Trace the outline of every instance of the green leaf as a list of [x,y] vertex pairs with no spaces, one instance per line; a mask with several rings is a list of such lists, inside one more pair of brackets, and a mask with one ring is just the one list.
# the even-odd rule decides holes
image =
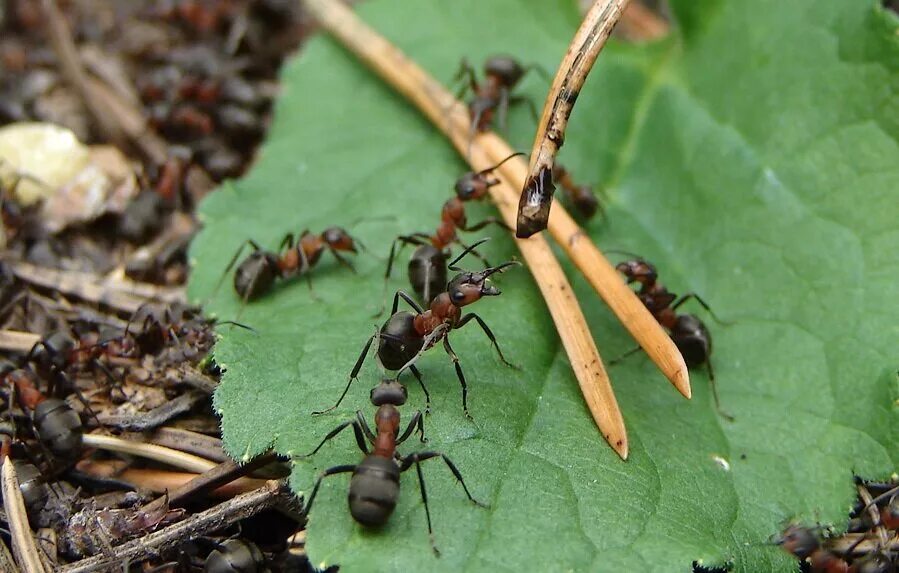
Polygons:
[[[795,563],[766,541],[790,518],[842,524],[853,493],[851,474],[885,477],[896,468],[899,438],[896,409],[899,326],[899,40],[897,19],[873,1],[676,0],[672,8],[682,22],[665,41],[650,45],[608,45],[577,105],[562,158],[579,180],[604,182],[609,219],[588,224],[591,237],[604,247],[638,252],[657,264],[663,281],[676,292],[698,292],[733,326],[719,326],[698,308],[715,339],[714,365],[724,408],[737,418],[732,424],[715,415],[705,372],[693,372],[694,400],[683,400],[641,354],[609,369],[629,431],[631,458],[622,463],[602,441],[585,407],[542,300],[525,269],[510,271],[497,280],[504,293],[476,305],[521,373],[504,367],[476,327],[452,334],[469,382],[473,424],[463,417],[453,365],[437,348],[419,363],[434,401],[424,448],[443,451],[457,463],[475,497],[491,504],[490,510],[473,507],[439,459],[423,464],[440,558],[431,554],[415,472],[404,473],[399,505],[388,527],[366,531],[347,514],[347,475],[325,480],[308,524],[308,550],[315,563],[341,564],[346,571],[565,571],[688,571],[693,560],[749,572],[794,570]],[[383,258],[394,235],[433,229],[454,181],[467,167],[427,122],[331,39],[318,36],[284,69],[284,87],[270,135],[251,174],[213,194],[201,207],[206,228],[195,243],[191,293],[206,299],[238,245],[249,237],[272,249],[286,232],[343,225]],[[245,459],[273,445],[286,454],[306,453],[358,408],[371,418],[368,390],[380,379],[373,358],[337,413],[312,418],[310,413],[335,402],[366,339],[381,321],[370,316],[382,300],[383,259],[361,253],[353,275],[326,255],[311,274],[317,300],[298,279],[248,307],[241,318],[260,332],[223,328],[215,357],[228,369],[216,399],[228,450]],[[377,1],[361,4],[360,15],[441,80],[450,81],[463,55],[474,63],[501,51],[554,70],[579,19],[574,8],[533,0]],[[569,272],[600,348],[607,360],[631,348],[630,338],[579,276]],[[320,469],[362,460],[349,431],[295,467],[292,482],[298,492],[309,492]],[[524,105],[510,114],[509,140],[520,149],[529,149],[534,124]],[[223,318],[234,318],[241,305],[227,284],[208,306]],[[492,262],[514,256],[513,240],[494,230],[485,252]],[[520,89],[539,104],[547,84],[531,74]],[[403,421],[424,404],[421,390],[411,381]],[[388,289],[405,288],[405,253]],[[470,221],[492,212],[490,205],[472,205]],[[411,439],[401,452],[420,447]]]

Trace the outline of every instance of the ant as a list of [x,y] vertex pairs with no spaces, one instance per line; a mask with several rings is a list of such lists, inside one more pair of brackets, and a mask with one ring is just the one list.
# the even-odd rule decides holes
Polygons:
[[[385,379],[371,391],[371,403],[378,407],[375,416],[376,433],[372,432],[361,411],[356,411],[356,419],[342,424],[333,429],[312,452],[302,457],[310,457],[319,451],[324,444],[342,432],[346,428],[352,425],[358,447],[366,455],[361,463],[353,465],[341,465],[328,468],[320,474],[312,490],[303,513],[308,515],[322,481],[326,477],[342,473],[352,473],[348,497],[350,512],[353,518],[363,526],[376,527],[384,525],[389,519],[396,506],[399,494],[400,474],[414,466],[417,472],[427,520],[429,536],[434,553],[439,556],[439,551],[435,544],[427,495],[420,463],[433,458],[441,458],[462,486],[469,500],[480,507],[489,507],[474,498],[469,491],[458,468],[445,454],[434,451],[421,451],[401,457],[395,449],[417,431],[421,441],[425,443],[422,413],[418,410],[413,416],[403,433],[399,436],[400,414],[397,407],[406,403],[407,389],[398,381]],[[366,441],[374,447],[369,451]]]
[[793,524],[788,526],[776,543],[786,551],[798,558],[802,562],[808,562],[812,573],[848,573],[849,565],[845,560],[831,551],[823,548],[821,540],[817,534],[811,529],[800,525]]
[[591,219],[598,211],[605,220],[605,210],[589,185],[577,185],[573,180],[568,170],[557,162],[553,166],[552,172],[554,181],[561,186],[570,202],[581,216],[585,219]]
[[319,235],[315,235],[305,230],[297,237],[292,233],[288,233],[283,239],[276,252],[266,251],[251,239],[246,240],[237,251],[223,273],[223,278],[235,265],[244,247],[248,244],[254,248],[253,252],[238,265],[234,277],[234,289],[245,303],[258,298],[270,291],[276,279],[284,279],[298,275],[305,275],[311,289],[311,279],[307,272],[317,264],[323,252],[328,249],[340,263],[355,272],[354,268],[350,262],[340,255],[340,252],[358,253],[356,244],[363,246],[341,227],[330,227]]
[[[446,291],[439,294],[431,301],[428,310],[424,310],[407,294],[400,290],[395,293],[390,316],[376,333],[368,339],[352,371],[347,386],[335,405],[313,415],[318,415],[334,410],[339,406],[362,367],[374,339],[379,338],[377,356],[384,369],[402,372],[407,366],[418,380],[426,396],[426,413],[430,408],[430,397],[414,364],[419,356],[442,340],[444,348],[454,363],[456,373],[462,388],[462,399],[463,409],[467,417],[471,418],[467,404],[467,384],[457,356],[450,345],[449,338],[450,331],[460,329],[472,320],[476,321],[488,337],[504,364],[513,368],[519,368],[506,360],[493,333],[481,317],[474,313],[462,314],[462,307],[475,303],[485,296],[498,296],[502,291],[487,283],[491,275],[514,265],[520,265],[519,261],[511,261],[476,272],[469,272],[455,266],[459,260],[488,239],[482,239],[466,249],[448,265],[449,269],[459,273],[446,285]],[[404,300],[414,310],[414,314],[407,311],[398,311],[399,299]]]
[[21,408],[31,413],[31,420],[37,440],[53,455],[62,459],[70,459],[77,456],[80,451],[83,438],[83,426],[79,415],[63,400],[56,398],[48,398],[37,388],[38,378],[32,371],[22,368],[16,368],[13,363],[3,360],[0,364],[0,380],[14,391]]
[[[716,409],[721,416],[730,421],[734,420],[733,416],[724,412],[721,408],[710,357],[712,350],[711,336],[703,322],[694,314],[679,314],[675,311],[688,300],[695,299],[718,322],[723,324],[700,296],[692,292],[678,297],[657,280],[657,270],[650,262],[631,254],[636,258],[619,263],[615,268],[626,277],[628,284],[639,283],[638,297],[653,316],[669,333],[676,346],[681,353],[688,367],[707,366],[711,388]],[[622,359],[639,350],[639,346],[616,359],[613,363]]]
[[511,95],[512,91],[530,69],[542,70],[535,65],[524,66],[511,56],[505,55],[496,55],[488,58],[484,64],[484,82],[478,83],[474,68],[464,58],[461,62],[459,70],[455,76],[455,80],[467,79],[467,83],[458,91],[456,99],[460,99],[470,90],[474,95],[468,103],[469,112],[472,119],[471,134],[490,130],[495,114],[501,130],[505,128],[506,117],[510,104],[524,101],[530,104],[532,113],[536,118],[537,114],[532,101],[524,97]]
[[490,177],[491,173],[512,158],[524,154],[519,152],[511,155],[495,165],[477,172],[469,171],[456,180],[454,187],[456,196],[446,201],[441,210],[441,222],[434,234],[417,233],[397,237],[391,245],[385,277],[385,289],[396,256],[405,244],[418,245],[413,253],[408,266],[409,280],[420,301],[425,305],[429,305],[433,297],[442,292],[447,283],[447,270],[446,261],[450,254],[448,247],[454,242],[466,247],[458,238],[457,230],[469,232],[477,231],[491,224],[495,224],[507,230],[511,230],[501,219],[491,216],[473,225],[468,225],[464,203],[469,201],[482,200],[487,194],[490,188],[498,184],[500,180]]

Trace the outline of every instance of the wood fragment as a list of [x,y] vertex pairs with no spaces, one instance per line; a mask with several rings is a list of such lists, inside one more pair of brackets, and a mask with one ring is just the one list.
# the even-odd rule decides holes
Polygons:
[[[199,473],[165,471],[156,469],[130,468],[128,463],[120,460],[83,460],[76,465],[79,472],[98,478],[111,478],[131,484],[135,488],[155,493],[162,493],[180,488],[197,477]],[[242,477],[217,488],[210,492],[208,496],[220,498],[229,498],[259,487],[266,480]]]
[[532,149],[530,170],[522,188],[518,207],[516,237],[526,238],[547,229],[555,187],[553,183],[552,173],[556,155],[563,144],[569,118],[585,81],[599,54],[630,0],[597,0],[589,10],[571,42],[556,74],[546,100]]
[[13,463],[2,463],[2,497],[12,543],[13,553],[18,564],[25,573],[46,573],[42,562],[28,521],[27,514]]
[[[450,93],[401,52],[363,23],[348,9],[333,0],[307,0],[306,5],[315,18],[332,34],[370,66],[393,87],[417,106],[448,137],[463,156],[467,156],[474,170],[480,170],[499,162],[479,137],[469,146],[468,135],[468,118],[465,106],[455,100]],[[625,426],[607,375],[584,317],[568,281],[544,238],[536,237],[528,240],[516,240],[517,244],[544,297],[591,413],[605,439],[624,460],[629,453]],[[505,172],[500,172],[502,183],[491,188],[491,196],[509,226],[514,224],[516,192]]]
[[287,504],[294,500],[286,485],[276,481],[270,481],[258,489],[236,497],[201,513],[195,514],[184,520],[142,537],[114,547],[114,556],[98,555],[59,569],[60,573],[91,573],[109,570],[111,566],[131,561],[140,561],[160,553],[166,549],[180,545],[191,539],[195,539],[209,532],[221,529],[235,522],[249,517],[277,504]]

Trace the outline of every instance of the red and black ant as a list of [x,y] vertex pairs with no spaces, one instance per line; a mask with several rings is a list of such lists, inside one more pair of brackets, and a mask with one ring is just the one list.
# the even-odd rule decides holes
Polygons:
[[[472,320],[477,322],[490,340],[505,365],[518,368],[506,360],[493,333],[481,317],[474,313],[462,314],[462,307],[475,303],[485,296],[496,296],[502,293],[487,282],[490,276],[520,262],[511,261],[476,272],[469,272],[455,266],[458,261],[488,239],[482,239],[464,250],[461,254],[448,264],[448,268],[459,273],[447,284],[446,289],[432,300],[427,311],[423,309],[404,291],[396,291],[390,316],[376,333],[366,343],[352,371],[346,387],[335,405],[317,414],[328,412],[339,406],[359,372],[375,338],[379,340],[377,355],[379,361],[386,370],[401,371],[408,367],[419,381],[425,394],[429,411],[430,397],[414,364],[420,355],[442,340],[444,349],[453,361],[458,379],[462,387],[462,403],[465,414],[470,418],[467,403],[467,384],[458,359],[449,342],[449,332],[463,327]],[[414,309],[414,314],[407,311],[397,311],[400,298]]]
[[[703,322],[694,314],[679,314],[675,311],[683,304],[692,299],[696,300],[717,322],[721,323],[709,306],[700,296],[692,292],[678,297],[657,280],[657,269],[645,259],[637,258],[619,263],[615,268],[626,277],[628,284],[636,283],[640,284],[637,296],[657,321],[667,330],[684,359],[688,367],[707,366],[711,388],[716,409],[721,416],[733,422],[734,418],[721,409],[710,357],[712,350],[711,336]],[[641,349],[638,347],[629,351],[612,363],[616,362]]]
[[529,103],[532,113],[536,118],[537,112],[532,102],[527,98],[512,95],[513,90],[529,70],[534,69],[543,72],[537,65],[524,66],[511,56],[503,55],[496,55],[488,58],[484,64],[484,82],[478,82],[474,68],[464,58],[456,75],[456,80],[467,79],[466,83],[456,95],[458,100],[470,90],[474,95],[467,104],[471,118],[471,133],[489,130],[493,124],[494,115],[501,130],[505,128],[506,115],[511,104],[523,101]]
[[396,256],[405,244],[418,245],[409,261],[408,274],[411,285],[423,304],[428,305],[434,296],[444,290],[447,282],[447,272],[446,261],[450,256],[449,245],[457,243],[467,248],[459,239],[457,231],[475,232],[491,224],[495,224],[509,231],[511,229],[498,217],[490,216],[475,224],[469,226],[466,215],[464,202],[482,200],[487,194],[490,188],[498,184],[500,180],[490,177],[491,173],[512,158],[524,154],[514,153],[497,164],[477,172],[469,171],[459,178],[454,185],[456,196],[446,201],[441,210],[441,222],[434,234],[416,233],[397,237],[391,245],[385,277],[385,289]]
[[315,235],[305,230],[297,237],[292,233],[288,233],[281,242],[276,252],[266,251],[251,239],[246,240],[240,247],[224,271],[223,278],[235,265],[244,247],[248,244],[254,248],[253,252],[238,265],[234,277],[234,289],[244,302],[253,300],[269,292],[277,279],[284,279],[300,275],[305,275],[311,287],[311,280],[308,271],[317,264],[325,250],[330,251],[340,264],[355,272],[354,266],[339,253],[342,252],[357,253],[357,244],[362,248],[362,244],[341,227],[330,227],[319,235]]
[[800,562],[808,562],[811,573],[848,573],[850,567],[846,560],[822,546],[822,542],[817,533],[808,527],[792,524],[786,528],[781,536],[776,542],[786,551],[798,558]]
[[[371,391],[371,403],[378,407],[375,417],[375,433],[371,430],[361,410],[356,412],[356,419],[342,424],[333,429],[312,452],[303,457],[312,456],[327,442],[342,432],[346,428],[352,425],[357,445],[365,456],[360,464],[332,466],[320,474],[310,494],[304,513],[308,515],[323,479],[341,473],[352,473],[348,497],[349,506],[352,517],[363,526],[374,527],[382,526],[387,523],[397,504],[400,486],[400,475],[414,465],[416,469],[426,514],[429,535],[433,551],[439,555],[434,539],[429,505],[420,463],[429,459],[441,458],[462,486],[469,500],[478,506],[487,507],[472,496],[455,464],[445,454],[434,451],[424,451],[402,456],[395,449],[416,431],[425,443],[422,413],[418,410],[400,436],[399,431],[401,418],[397,407],[405,404],[407,396],[406,387],[394,380],[383,380],[380,384]],[[367,444],[374,446],[370,452]]]
[[605,218],[605,210],[589,185],[579,185],[575,183],[567,169],[557,162],[553,165],[553,179],[563,190],[568,200],[580,215],[585,219],[591,219],[598,211],[603,218]]

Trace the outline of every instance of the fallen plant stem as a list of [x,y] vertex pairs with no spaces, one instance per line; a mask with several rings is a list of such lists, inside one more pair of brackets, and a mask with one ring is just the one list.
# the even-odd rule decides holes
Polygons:
[[13,330],[0,330],[0,349],[7,352],[26,353],[30,351],[36,343],[40,341],[41,336],[33,333]]
[[[77,466],[78,471],[91,476],[103,478],[113,478],[131,484],[137,488],[157,493],[162,493],[180,488],[197,477],[199,473],[176,472],[152,469],[129,468],[127,462],[117,461],[86,461],[79,462]],[[213,490],[209,495],[214,497],[227,498],[252,490],[260,486],[266,480],[251,478],[239,478]]]
[[7,459],[2,465],[2,497],[12,544],[13,553],[22,571],[29,573],[44,573],[45,569],[41,560],[28,520],[23,498],[20,489],[13,463]]
[[228,460],[197,476],[180,487],[176,488],[146,505],[143,509],[146,513],[152,514],[166,506],[171,507],[178,507],[190,498],[215,489],[225,484],[244,476],[261,467],[277,460],[277,454],[264,454],[255,458],[246,464],[239,465],[232,460]]
[[0,572],[5,573],[17,573],[18,569],[12,555],[4,542],[0,539]]
[[[541,236],[527,241],[515,240],[545,300],[591,413],[604,438],[622,459],[628,458],[628,444],[625,426],[607,374],[574,293],[548,243]],[[385,39],[363,23],[347,8],[333,0],[309,0],[305,3],[316,19],[348,48],[366,62],[393,87],[417,105],[421,111],[440,127],[462,155],[467,157],[473,169],[479,171],[497,163],[484,145],[469,145],[467,125],[458,130],[459,121],[446,123],[447,111],[461,105],[438,83]],[[490,188],[491,196],[510,228],[515,222],[514,198],[516,194],[514,182],[502,174],[501,183]]]
[[215,467],[215,463],[199,457],[166,447],[123,439],[118,437],[98,434],[85,434],[83,440],[84,446],[137,456],[152,460],[185,470],[200,473],[206,472]]
[[201,401],[207,398],[208,394],[195,390],[190,390],[176,397],[149,411],[134,415],[102,415],[98,418],[100,423],[105,426],[111,426],[118,429],[137,432],[152,430],[164,424],[173,418],[189,411]]
[[223,462],[230,459],[223,449],[221,440],[207,435],[182,429],[163,427],[157,429],[146,438],[150,443],[186,452],[217,462]]
[[517,218],[516,237],[527,238],[547,228],[555,188],[552,173],[556,155],[564,143],[564,138],[569,118],[583,85],[599,54],[630,0],[597,0],[588,11],[581,25],[575,34],[559,67],[546,100],[535,138],[530,158],[531,166],[520,195]]
[[660,16],[652,9],[639,2],[631,2],[624,11],[617,29],[630,41],[648,41],[658,39],[668,34],[670,26],[666,20]]
[[89,573],[107,571],[112,566],[127,562],[138,562],[161,553],[167,548],[175,547],[212,531],[219,530],[237,521],[245,519],[279,503],[291,503],[292,497],[286,485],[276,481],[269,481],[262,487],[224,502],[208,510],[191,516],[184,520],[147,535],[114,547],[112,556],[101,555],[92,557],[58,570],[62,573]]

